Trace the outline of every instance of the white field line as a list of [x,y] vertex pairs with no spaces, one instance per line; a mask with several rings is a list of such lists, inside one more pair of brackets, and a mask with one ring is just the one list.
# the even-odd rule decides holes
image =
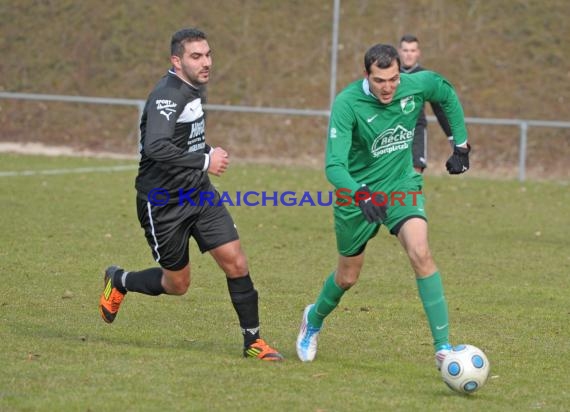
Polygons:
[[[79,151],[63,146],[53,146],[37,143],[0,142],[0,153],[11,153],[27,155],[58,156],[103,159],[129,160],[138,162],[139,158],[138,154],[131,155],[127,154],[121,154],[110,152],[99,152],[83,150]],[[232,163],[237,164],[257,164],[285,166],[300,166],[315,169],[322,169],[323,165],[323,160],[319,155],[318,157],[299,154],[295,159],[274,157],[265,155],[261,156],[232,158]],[[0,171],[0,177],[30,176],[37,175],[56,175],[76,173],[117,172],[130,170],[134,170],[139,166],[121,165],[116,166],[41,170]]]
[[[75,151],[68,147],[48,146],[37,143],[24,143],[0,142],[0,153],[12,153],[30,155],[59,156],[105,159],[137,160],[136,156],[123,155],[112,153],[85,151]],[[114,166],[87,167],[71,168],[67,168],[40,170],[32,170],[0,171],[0,177],[34,176],[37,175],[60,175],[78,173],[120,172],[125,171],[136,170],[139,165],[118,165]]]
[[115,166],[95,167],[87,167],[63,169],[34,170],[12,171],[0,171],[0,177],[32,176],[37,175],[60,175],[78,173],[86,173],[109,172],[114,172],[134,170],[138,169],[138,165],[119,165]]

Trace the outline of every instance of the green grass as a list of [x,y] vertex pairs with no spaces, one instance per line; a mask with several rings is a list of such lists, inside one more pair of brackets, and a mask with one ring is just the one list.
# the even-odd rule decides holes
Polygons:
[[[98,317],[97,304],[102,285],[102,270],[112,262],[137,270],[154,264],[134,213],[134,171],[0,177],[1,235],[0,262],[2,281],[0,300],[0,411],[100,411],[116,409],[129,411],[274,410],[316,411],[395,410],[450,411],[565,410],[570,403],[567,375],[570,368],[570,310],[568,304],[570,261],[567,232],[570,225],[570,193],[564,184],[480,180],[467,177],[426,177],[431,249],[442,272],[450,309],[452,341],[475,344],[486,352],[492,364],[492,378],[476,396],[464,397],[448,391],[434,368],[429,334],[410,267],[397,242],[383,230],[369,245],[365,267],[358,284],[344,296],[338,309],[328,318],[321,337],[317,361],[304,365],[296,359],[294,344],[303,307],[314,299],[325,277],[335,266],[336,254],[329,207],[232,207],[259,295],[263,336],[282,351],[288,360],[280,365],[241,359],[241,338],[223,275],[208,255],[200,255],[192,243],[192,289],[183,297],[128,295],[115,324],[107,325]],[[221,190],[316,191],[329,189],[320,170],[235,164],[224,177],[213,179]],[[125,164],[117,161],[0,155],[0,171],[57,169]]]

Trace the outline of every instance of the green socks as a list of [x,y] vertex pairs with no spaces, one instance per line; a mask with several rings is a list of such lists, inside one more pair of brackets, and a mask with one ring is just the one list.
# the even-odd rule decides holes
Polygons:
[[314,305],[308,313],[308,320],[311,325],[317,328],[321,328],[325,317],[329,315],[336,307],[345,291],[345,290],[341,288],[335,283],[334,278],[335,273],[333,272],[325,281],[322,289]]
[[[427,277],[417,279],[418,290],[426,314],[433,338],[434,347],[437,348],[449,342],[449,323],[447,303],[445,299],[441,277],[439,272],[437,272]],[[314,305],[308,313],[308,321],[314,327],[321,328],[324,320],[337,306],[345,291],[336,284],[334,280],[334,271],[325,281],[322,289]]]
[[417,278],[418,289],[428,321],[434,341],[434,346],[436,349],[442,345],[448,343],[449,339],[449,323],[447,303],[444,296],[443,287],[439,271],[425,278]]

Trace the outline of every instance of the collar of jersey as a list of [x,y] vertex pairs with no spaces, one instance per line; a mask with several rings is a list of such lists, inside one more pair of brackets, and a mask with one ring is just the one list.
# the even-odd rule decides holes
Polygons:
[[363,91],[366,95],[371,97],[375,99],[376,100],[378,100],[377,97],[370,92],[370,89],[368,80],[365,78],[364,80],[363,78],[362,87]]
[[402,66],[401,68],[401,72],[409,74],[413,72],[418,66],[419,68],[419,63],[417,63],[412,66],[408,68],[406,68]]
[[178,78],[186,84],[197,90],[198,90],[198,88],[189,82],[185,80],[179,76],[177,74],[173,69],[169,69],[168,72],[170,74]]

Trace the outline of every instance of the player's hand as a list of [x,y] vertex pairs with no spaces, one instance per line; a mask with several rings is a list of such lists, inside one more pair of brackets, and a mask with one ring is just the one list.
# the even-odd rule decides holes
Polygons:
[[454,150],[453,153],[447,161],[446,164],[446,168],[449,174],[460,174],[466,172],[469,168],[469,153],[472,147],[467,143],[467,147],[454,146]]
[[212,150],[209,155],[210,157],[210,161],[208,169],[208,173],[210,173],[216,176],[219,176],[224,173],[229,165],[229,160],[228,153],[222,148],[218,147],[213,149]]
[[387,213],[387,199],[380,192],[372,193],[367,185],[363,185],[355,194],[354,198],[366,220],[370,223],[381,223],[386,219]]

